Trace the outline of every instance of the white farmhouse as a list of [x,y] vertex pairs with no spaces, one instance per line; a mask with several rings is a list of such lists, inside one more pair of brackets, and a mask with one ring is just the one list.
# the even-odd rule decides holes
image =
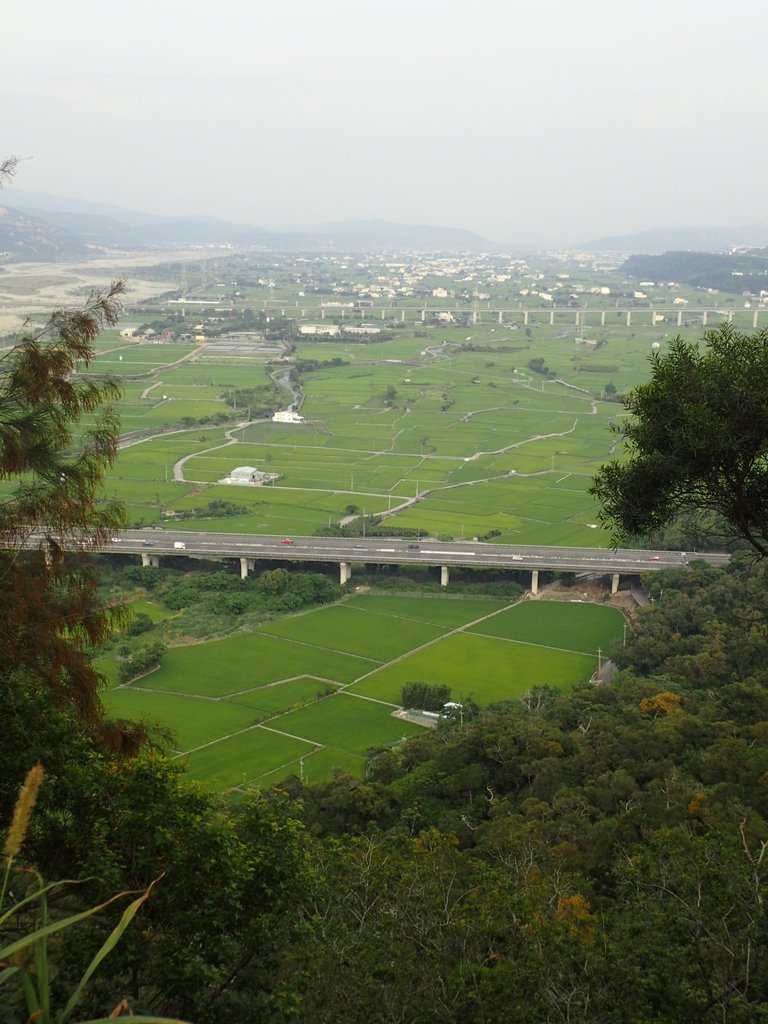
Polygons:
[[262,486],[278,479],[279,474],[273,473],[265,473],[252,466],[243,466],[234,468],[227,477],[223,478],[220,482],[225,484],[241,486]]
[[292,410],[281,410],[274,413],[272,420],[273,422],[284,423],[300,423],[304,421],[304,417]]

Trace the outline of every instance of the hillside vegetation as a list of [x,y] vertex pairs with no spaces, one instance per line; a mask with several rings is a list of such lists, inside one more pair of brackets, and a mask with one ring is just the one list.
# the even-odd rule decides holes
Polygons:
[[[20,680],[13,681],[3,753],[2,812],[8,816],[20,770],[40,756],[50,772],[26,855],[49,875],[96,875],[82,892],[96,898],[112,887],[147,885],[161,864],[166,872],[141,921],[104,968],[93,1001],[129,987],[137,1004],[204,1021],[517,1021],[561,1019],[567,1007],[570,1021],[759,1021],[768,993],[765,952],[765,855],[768,821],[768,683],[765,571],[744,563],[729,569],[660,573],[651,584],[656,600],[615,657],[624,670],[612,686],[583,686],[566,696],[545,686],[514,702],[489,708],[472,724],[451,724],[373,756],[364,782],[344,775],[314,788],[289,779],[281,789],[230,812],[185,783],[157,748],[128,759],[94,742],[52,708],[41,693],[31,702]],[[93,940],[86,938],[65,952],[62,984]]]

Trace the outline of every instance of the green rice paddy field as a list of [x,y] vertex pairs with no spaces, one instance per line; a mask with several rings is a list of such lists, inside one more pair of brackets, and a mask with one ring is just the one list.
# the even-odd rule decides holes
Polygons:
[[[260,421],[222,426],[215,418],[233,413],[227,401],[235,389],[260,387],[285,375],[257,345],[234,358],[217,345],[141,344],[112,337],[97,356],[92,371],[122,374],[126,390],[120,406],[122,433],[132,435],[106,479],[105,493],[126,503],[130,525],[159,525],[177,513],[203,508],[216,499],[236,502],[241,513],[225,520],[192,519],[186,528],[307,535],[343,517],[349,503],[370,515],[386,513],[388,526],[450,537],[493,535],[500,542],[604,547],[609,540],[597,524],[597,510],[588,490],[595,471],[610,457],[615,438],[608,428],[625,414],[620,404],[603,400],[608,382],[621,392],[647,378],[651,344],[665,345],[678,331],[639,325],[630,330],[610,322],[586,345],[573,328],[536,325],[528,334],[489,326],[408,329],[379,344],[299,342],[294,356],[321,364],[301,376],[303,423],[291,425]],[[236,466],[249,465],[279,476],[269,487],[235,488],[220,483]],[[528,362],[541,357],[551,373],[547,376],[532,373]]]
[[454,701],[473,697],[480,705],[521,696],[534,685],[547,684],[564,690],[587,680],[597,667],[599,647],[604,652],[622,633],[622,616],[613,608],[575,602],[530,601],[512,605],[496,599],[375,595],[363,594],[339,604],[278,620],[255,632],[167,651],[160,669],[127,685],[110,687],[104,699],[112,715],[156,722],[171,730],[177,755],[194,778],[218,791],[263,787],[294,773],[314,783],[329,777],[335,768],[362,776],[368,751],[420,732],[421,727],[398,716],[401,687],[408,681],[450,684]]

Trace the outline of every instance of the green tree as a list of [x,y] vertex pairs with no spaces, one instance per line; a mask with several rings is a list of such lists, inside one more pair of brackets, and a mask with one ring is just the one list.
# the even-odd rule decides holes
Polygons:
[[[83,307],[74,311],[55,310],[40,329],[26,329],[0,359],[0,480],[4,486],[0,506],[0,620],[3,624],[0,648],[0,682],[11,673],[24,675],[30,688],[45,686],[60,706],[69,706],[83,721],[96,722],[100,715],[98,688],[101,678],[89,661],[89,651],[108,636],[117,617],[104,610],[96,596],[94,581],[80,562],[64,553],[62,539],[83,551],[96,546],[125,522],[121,504],[99,500],[103,474],[117,454],[117,416],[111,404],[121,392],[115,380],[86,372],[95,355],[93,343],[101,328],[116,324],[124,285],[118,280],[106,293],[93,292]],[[15,171],[15,159],[0,163],[0,187]],[[32,556],[21,553],[29,546],[37,550]]]
[[[105,294],[94,293],[80,311],[55,311],[41,329],[26,332],[0,360],[0,479],[6,484],[0,507],[0,573],[4,582],[0,595],[0,615],[4,624],[0,658],[0,673],[23,668],[30,679],[48,686],[61,704],[73,706],[84,720],[98,720],[100,676],[91,665],[87,652],[107,637],[116,617],[105,610],[96,597],[94,581],[78,557],[65,554],[62,538],[83,552],[95,546],[124,524],[122,505],[98,500],[104,472],[117,453],[117,418],[110,403],[120,394],[118,384],[110,378],[82,375],[94,356],[93,341],[102,328],[116,323],[123,284],[117,281]],[[21,555],[24,547],[36,549],[33,555]],[[87,415],[90,425],[83,428],[82,421]]]
[[651,379],[622,399],[633,417],[616,429],[623,437],[627,458],[601,466],[589,492],[603,503],[601,518],[614,527],[614,541],[649,535],[688,514],[699,520],[709,517],[723,523],[726,535],[746,541],[761,557],[768,555],[768,329],[746,334],[725,323],[719,329],[706,333],[704,350],[677,337],[666,354],[653,353]]
[[256,585],[259,590],[264,594],[271,596],[279,595],[285,592],[290,582],[290,573],[286,570],[282,568],[277,568],[273,570],[268,570],[264,572],[258,577]]
[[438,712],[442,711],[445,703],[449,701],[451,696],[451,690],[447,685],[435,684],[429,684],[421,682],[409,682],[403,686],[401,694],[401,702],[403,707]]

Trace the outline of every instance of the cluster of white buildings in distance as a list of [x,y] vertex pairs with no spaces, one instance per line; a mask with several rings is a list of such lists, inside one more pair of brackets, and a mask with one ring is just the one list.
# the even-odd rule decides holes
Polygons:
[[342,334],[342,330],[345,335],[373,335],[381,332],[381,328],[376,326],[365,324],[358,326],[348,325],[343,328],[335,324],[303,324],[299,326],[299,333],[302,335],[319,335],[335,337]]

